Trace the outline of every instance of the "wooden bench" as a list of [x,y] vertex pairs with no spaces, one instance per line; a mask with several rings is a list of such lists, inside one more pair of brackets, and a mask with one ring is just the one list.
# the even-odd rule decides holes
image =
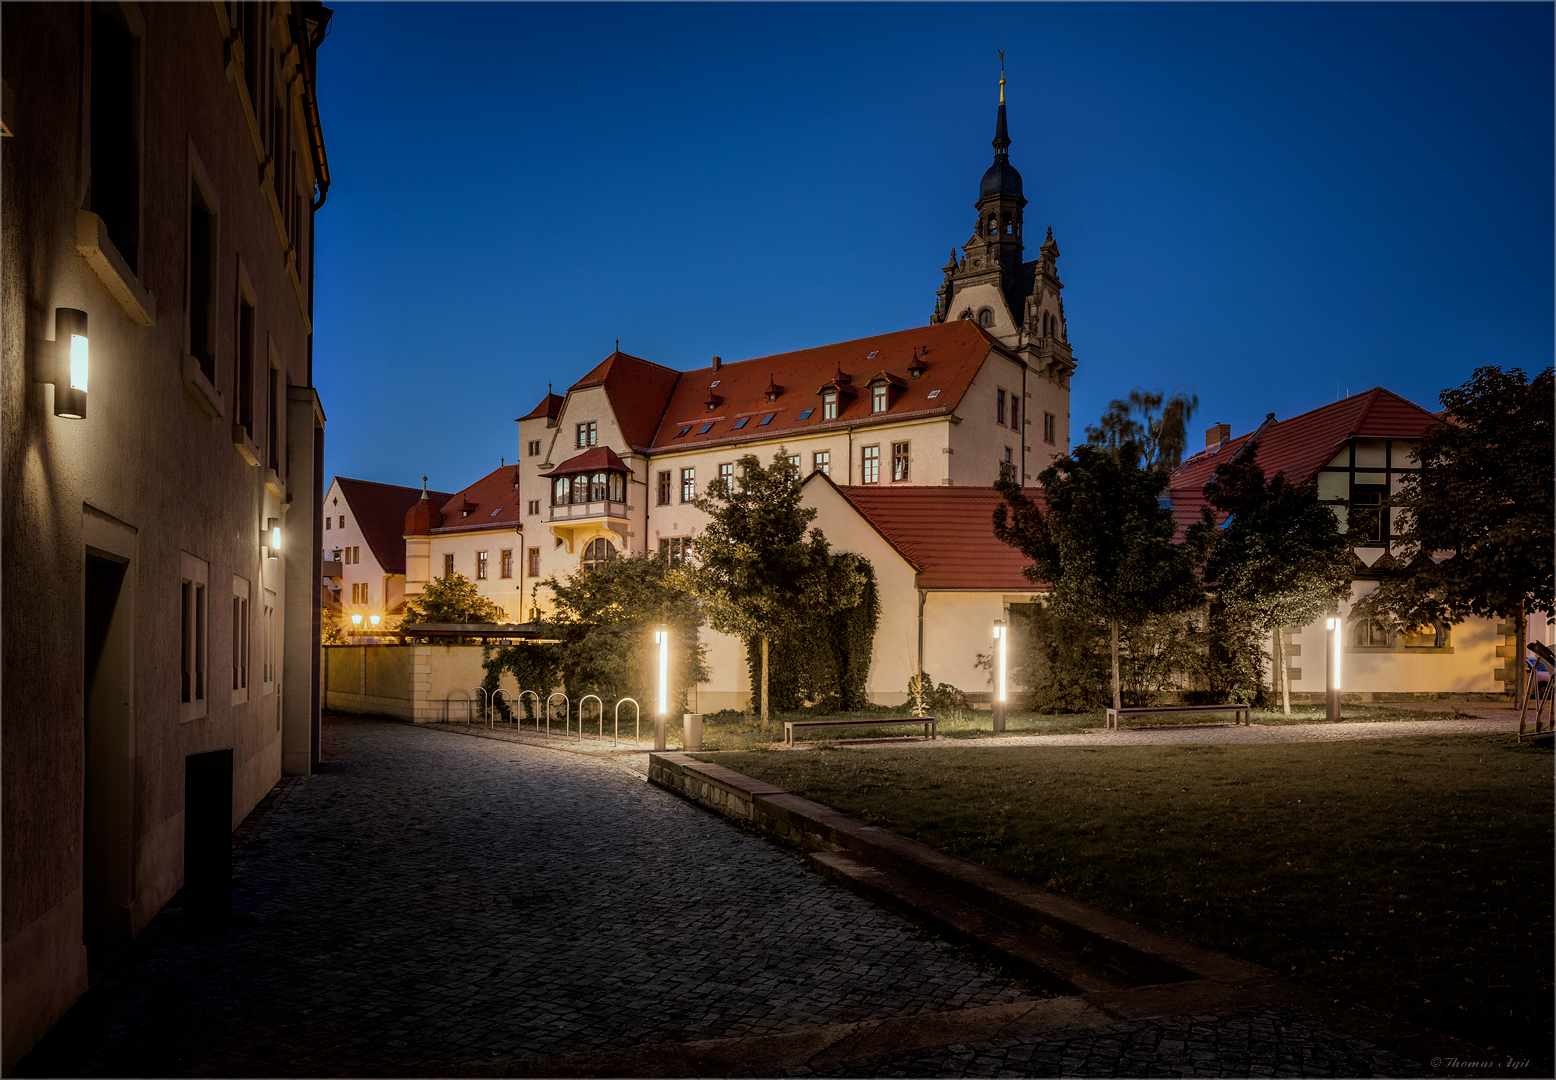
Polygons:
[[1154,707],[1106,708],[1105,729],[1118,729],[1120,719],[1124,717],[1159,715],[1204,713],[1234,713],[1234,723],[1251,725],[1251,709],[1248,704],[1233,704],[1198,706],[1168,706]]
[[794,744],[794,734],[797,729],[832,728],[843,727],[882,727],[900,725],[922,725],[925,739],[937,739],[937,717],[900,717],[896,718],[796,721],[784,721],[785,742],[791,749]]

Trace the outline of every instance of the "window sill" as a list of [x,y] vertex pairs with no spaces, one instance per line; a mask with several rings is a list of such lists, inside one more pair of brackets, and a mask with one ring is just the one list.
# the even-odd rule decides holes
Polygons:
[[136,326],[147,327],[155,324],[155,297],[142,287],[110,240],[102,219],[91,211],[77,210],[77,251]]
[[285,498],[285,484],[278,476],[274,469],[267,468],[265,474],[265,485],[270,494],[279,499]]
[[241,424],[234,424],[232,430],[233,443],[236,451],[248,466],[257,467],[261,463],[258,450],[248,433]]
[[208,715],[208,702],[204,699],[191,702],[180,702],[179,722],[185,722],[204,717]]
[[224,399],[206,377],[197,358],[186,354],[183,358],[183,376],[186,387],[202,410],[210,417],[221,417],[224,413]]

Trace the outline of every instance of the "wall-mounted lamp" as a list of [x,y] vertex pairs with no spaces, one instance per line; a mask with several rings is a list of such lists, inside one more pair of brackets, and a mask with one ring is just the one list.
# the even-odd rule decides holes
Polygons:
[[997,620],[994,624],[993,631],[995,654],[996,681],[993,708],[993,731],[1002,732],[1006,730],[1007,695],[1006,691],[1007,675],[1007,652],[1008,628],[1005,620]]
[[54,384],[54,414],[62,418],[83,419],[86,413],[89,365],[88,315],[80,309],[56,308],[55,340],[37,342],[39,362],[36,381]]
[[380,616],[377,614],[373,614],[369,616],[369,621],[372,627],[376,629],[380,622]]
[[350,615],[350,618],[354,626],[359,628],[363,622],[363,618],[360,613]]
[[279,519],[272,517],[267,520],[266,531],[268,543],[265,556],[269,559],[278,559],[281,542],[281,531]]
[[1332,617],[1325,620],[1329,661],[1327,668],[1326,707],[1326,720],[1337,723],[1341,718],[1340,700],[1341,680],[1341,661],[1344,623],[1343,618]]
[[667,624],[657,624],[654,629],[654,642],[657,648],[657,669],[658,675],[655,717],[655,749],[663,752],[666,748],[666,734],[668,699],[668,652],[669,628]]

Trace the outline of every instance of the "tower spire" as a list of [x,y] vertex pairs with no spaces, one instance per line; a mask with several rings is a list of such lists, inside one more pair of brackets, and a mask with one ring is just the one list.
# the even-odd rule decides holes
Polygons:
[[1007,131],[1005,97],[1004,53],[997,47],[1000,60],[999,99],[995,137],[991,144],[996,152],[996,160],[1004,159],[1010,143]]

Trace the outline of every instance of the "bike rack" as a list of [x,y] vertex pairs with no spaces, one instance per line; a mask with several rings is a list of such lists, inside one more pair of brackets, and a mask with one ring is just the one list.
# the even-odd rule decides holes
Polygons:
[[615,711],[615,732],[613,736],[613,746],[619,745],[619,710],[623,704],[630,702],[634,705],[636,716],[635,737],[640,738],[640,731],[641,711],[638,701],[629,697],[618,700]]
[[551,703],[558,697],[562,698],[564,702],[564,733],[567,734],[570,730],[570,700],[566,694],[561,692],[555,692],[546,699],[546,732],[549,738],[549,726],[552,715]]
[[[454,691],[450,691],[445,698],[445,711],[444,722],[451,722],[449,705],[452,699],[452,695]],[[458,691],[464,695],[464,699],[467,705],[467,726],[468,726],[471,702],[468,692],[462,691]]]
[[591,698],[596,701],[599,706],[599,716],[600,732],[599,737],[603,740],[603,702],[598,695],[592,694],[587,694],[581,698],[579,703],[580,709],[580,739],[582,736],[582,729],[584,721],[584,704]]
[[[489,715],[489,698],[484,687],[479,685],[471,688],[470,694],[478,692],[482,695],[483,707],[483,715]],[[470,717],[467,712],[467,726],[470,726]],[[473,696],[470,699],[473,706]]]
[[[493,714],[495,710],[495,705],[498,695],[503,695],[508,698],[510,713],[512,710],[512,696],[506,688],[497,688],[492,694],[488,709],[488,714],[489,728],[494,726]],[[515,722],[517,726],[517,718]]]
[[544,710],[538,693],[528,690],[521,690],[518,697],[519,711],[515,713],[516,731],[521,725],[523,700],[527,694],[536,699],[536,715],[537,733],[539,732],[541,723],[541,714]]

